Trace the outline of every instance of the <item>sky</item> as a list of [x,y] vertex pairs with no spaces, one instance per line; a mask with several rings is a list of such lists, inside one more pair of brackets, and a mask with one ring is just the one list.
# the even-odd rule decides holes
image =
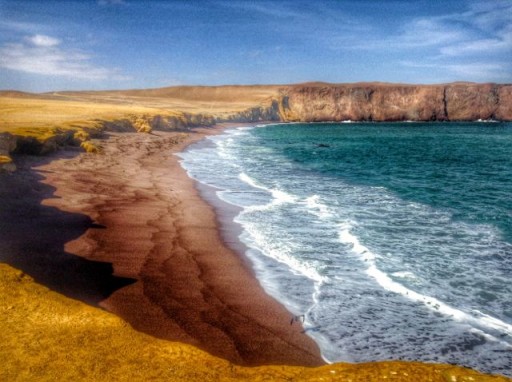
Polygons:
[[67,90],[92,90],[148,88],[182,85],[283,84],[317,81],[344,83],[373,81],[424,84],[460,81],[512,83],[512,0],[316,0],[300,1],[255,0],[169,1],[117,0],[0,0],[0,88],[36,92]]

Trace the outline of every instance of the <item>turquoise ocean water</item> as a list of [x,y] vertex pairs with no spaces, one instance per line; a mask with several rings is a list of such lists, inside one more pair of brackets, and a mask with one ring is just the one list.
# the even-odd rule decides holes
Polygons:
[[221,200],[240,207],[241,211],[233,220],[243,228],[240,239],[248,248],[246,254],[252,261],[258,277],[265,290],[286,306],[292,314],[305,315],[305,332],[318,342],[325,360],[358,362],[391,359],[452,363],[512,376],[512,123],[342,123],[338,124],[292,124],[228,130],[221,135],[208,138],[210,144],[198,143],[181,154],[183,167],[199,182],[213,187]]

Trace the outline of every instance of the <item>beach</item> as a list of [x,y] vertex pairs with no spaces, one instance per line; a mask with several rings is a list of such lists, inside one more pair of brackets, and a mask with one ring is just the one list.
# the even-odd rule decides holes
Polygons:
[[[248,249],[245,253],[253,263],[257,277],[268,293],[297,315],[304,314],[305,331],[319,344],[323,358],[329,362],[363,362],[393,359],[404,359],[457,364],[483,371],[510,374],[510,320],[507,311],[512,291],[507,277],[512,230],[505,206],[512,189],[505,169],[510,168],[510,132],[508,124],[462,123],[447,125],[433,123],[355,124],[320,124],[268,125],[264,127],[231,129],[208,139],[212,144],[194,144],[181,154],[183,167],[199,182],[215,188],[215,195],[240,210],[233,219],[242,229],[240,238]],[[490,194],[489,183],[497,191]]]
[[4,302],[0,306],[0,358],[6,360],[0,374],[0,379],[21,381],[57,379],[92,380],[320,380],[337,380],[341,377],[356,380],[394,380],[443,381],[464,378],[481,381],[506,381],[506,377],[482,375],[475,371],[451,365],[396,361],[353,364],[345,363],[325,364],[315,343],[286,309],[263,291],[248,260],[240,252],[244,245],[234,241],[241,229],[225,222],[234,214],[218,201],[206,203],[201,197],[213,193],[194,182],[180,166],[178,153],[207,136],[239,125],[223,125],[218,127],[169,132],[139,133],[106,133],[105,138],[92,141],[101,149],[98,154],[88,154],[70,146],[46,156],[14,156],[18,171],[0,175],[0,278],[0,292]]
[[306,335],[298,322],[291,323],[291,313],[264,292],[255,277],[248,261],[226,246],[221,238],[215,213],[200,197],[192,181],[181,167],[175,154],[191,143],[222,130],[223,126],[189,132],[109,133],[106,139],[98,141],[102,153],[89,155],[72,149],[64,150],[43,158],[29,157],[17,158],[18,171],[10,175],[4,174],[5,181],[2,190],[2,228],[0,238],[3,261],[24,272],[40,283],[62,294],[105,309],[119,316],[137,330],[159,338],[191,344],[238,365],[286,364],[291,365],[316,366],[324,363],[315,342]]

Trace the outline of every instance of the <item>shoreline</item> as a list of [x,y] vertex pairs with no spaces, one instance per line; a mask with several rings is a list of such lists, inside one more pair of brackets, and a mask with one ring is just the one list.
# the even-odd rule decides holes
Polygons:
[[[252,275],[257,279],[256,271],[251,259],[245,254],[249,248],[239,237],[244,231],[242,225],[233,220],[243,209],[240,207],[229,203],[221,199],[216,193],[219,189],[201,182],[189,176],[187,170],[180,164],[182,169],[193,182],[194,187],[200,197],[214,212],[220,237],[226,247],[238,254]],[[191,143],[182,150],[176,153],[185,152],[193,145],[202,145],[199,147],[214,147],[215,145],[207,141],[206,136],[205,138]],[[241,124],[237,123],[229,126],[224,126],[220,132],[221,135],[224,129],[236,129],[236,127],[262,125],[254,123]],[[182,160],[179,156],[178,163]]]
[[[222,233],[218,217],[181,166],[176,153],[209,135],[219,133],[226,127],[234,127],[242,125],[238,123],[208,128],[196,129],[185,137],[182,133],[158,131],[152,134],[122,133],[109,133],[109,139],[100,141],[104,153],[94,155],[65,151],[48,157],[28,160],[37,163],[33,170],[21,165],[27,188],[44,189],[33,201],[33,208],[41,200],[39,208],[43,212],[32,218],[32,229],[45,220],[36,220],[49,211],[59,212],[64,220],[57,229],[44,230],[46,248],[37,249],[40,242],[31,243],[42,265],[38,268],[28,266],[30,259],[20,263],[15,260],[17,253],[22,251],[23,245],[2,247],[16,253],[6,260],[5,255],[0,259],[22,270],[43,284],[63,294],[103,308],[121,317],[137,330],[159,338],[191,344],[236,364],[251,366],[269,364],[316,366],[324,364],[317,345],[298,324],[290,325],[291,314],[280,304],[264,292],[246,258],[229,247]],[[113,270],[106,287],[81,291],[93,270],[85,269],[82,262],[93,268],[102,266],[102,276]],[[53,240],[65,258],[50,264],[46,252],[52,253]],[[83,279],[71,288],[65,275],[70,268],[77,269],[72,279]],[[82,223],[65,224],[70,215]],[[21,173],[9,175],[14,186]],[[59,285],[52,285],[51,279],[63,279]],[[62,267],[62,263],[73,263],[72,267]],[[24,231],[20,231],[19,242],[23,241]],[[15,209],[3,213],[15,215]],[[103,277],[95,274],[98,283]],[[65,234],[74,229],[73,234]]]
[[[0,375],[11,380],[55,377],[79,380],[103,379],[158,380],[254,380],[263,376],[278,380],[337,380],[341,377],[357,380],[379,381],[385,379],[429,381],[443,381],[461,378],[483,381],[510,381],[507,377],[499,375],[484,375],[473,370],[451,365],[396,361],[373,362],[356,364],[338,363],[316,368],[287,366],[277,366],[270,360],[258,367],[243,367],[212,356],[186,344],[161,340],[132,329],[126,321],[100,309],[102,293],[134,286],[133,279],[120,277],[111,264],[82,258],[72,251],[74,245],[85,253],[94,251],[91,240],[85,240],[84,233],[99,234],[113,228],[100,223],[103,214],[114,213],[126,190],[119,187],[111,210],[100,208],[108,189],[100,189],[105,171],[98,171],[98,179],[81,174],[78,165],[107,164],[102,154],[83,154],[71,148],[46,157],[20,157],[15,159],[21,166],[16,174],[0,174],[0,289],[6,301],[0,307],[4,320],[0,320],[2,344],[0,352],[7,361]],[[164,148],[178,133],[158,133],[151,139],[146,134],[128,133],[112,134],[110,138],[118,141],[103,144],[128,150],[135,147],[140,159],[153,156],[152,149],[168,154],[166,161],[160,161],[158,168],[165,168],[169,156],[173,156],[187,181],[200,196],[174,154],[209,134],[223,131],[221,127],[214,129],[200,129],[187,139],[172,144],[169,151]],[[70,179],[74,179],[74,185],[86,187],[93,181],[95,193],[86,197],[78,188],[75,194],[66,188]],[[35,262],[34,269],[12,268],[12,261],[21,255],[25,267]],[[54,267],[49,275],[44,273],[45,261]],[[272,354],[277,349],[268,342],[264,350]],[[127,157],[107,157],[115,160],[115,167]],[[89,215],[82,212],[95,210],[99,213]],[[133,226],[142,225],[142,221],[135,221]],[[124,163],[126,171],[130,169],[129,163]],[[38,276],[35,283],[29,276]],[[58,281],[49,286],[49,279]],[[133,171],[124,178],[129,181]],[[52,263],[50,257],[56,257]]]

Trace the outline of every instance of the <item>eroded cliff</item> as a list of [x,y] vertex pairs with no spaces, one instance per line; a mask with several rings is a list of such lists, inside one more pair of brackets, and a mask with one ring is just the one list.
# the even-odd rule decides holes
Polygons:
[[350,120],[355,121],[462,121],[491,120],[512,121],[512,85],[461,83],[438,85],[407,85],[372,83],[338,84],[313,83],[284,87],[280,90],[279,101],[280,120],[285,121],[301,121],[305,122]]

